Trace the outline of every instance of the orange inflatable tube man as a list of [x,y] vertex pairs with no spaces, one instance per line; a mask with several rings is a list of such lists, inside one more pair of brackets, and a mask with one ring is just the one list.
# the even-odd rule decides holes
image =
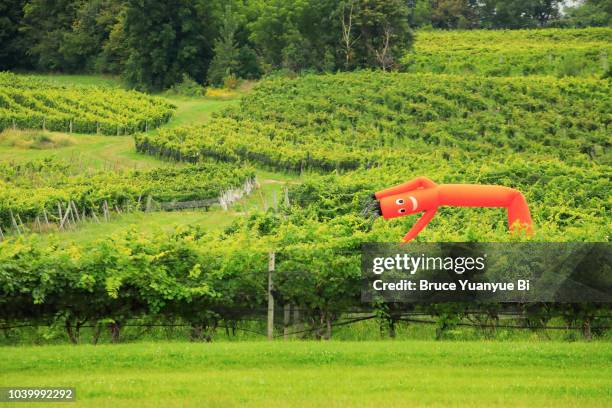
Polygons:
[[439,206],[482,207],[499,207],[507,209],[509,230],[525,230],[530,234],[532,230],[532,222],[528,205],[522,193],[517,190],[503,186],[462,184],[437,184],[425,177],[418,177],[408,182],[375,193],[374,197],[379,201],[379,214],[388,219],[412,214],[420,212],[425,212],[404,237],[402,242],[407,242],[415,238],[433,218]]

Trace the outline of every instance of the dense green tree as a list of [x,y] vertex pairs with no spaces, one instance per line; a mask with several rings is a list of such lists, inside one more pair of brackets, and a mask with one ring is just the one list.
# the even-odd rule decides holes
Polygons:
[[98,65],[101,71],[117,74],[123,73],[123,68],[128,57],[129,53],[126,36],[125,24],[126,14],[126,8],[122,7],[116,17],[116,21],[110,28],[108,38],[104,43],[102,47],[101,54],[98,60]]
[[[560,13],[561,0],[233,0],[158,1],[140,0],[0,0],[0,69],[31,68],[43,70],[121,73],[135,88],[152,90],[165,89],[181,81],[185,73],[200,83],[209,82],[219,85],[228,73],[245,78],[256,78],[267,72],[282,69],[293,71],[331,71],[378,67],[385,70],[397,67],[397,58],[412,44],[410,26],[449,29],[485,28],[498,29],[555,26],[603,26],[611,24],[612,0],[586,0]],[[231,22],[225,14],[225,5],[230,5],[232,13]]]
[[26,53],[31,58],[35,67],[42,70],[65,70],[68,65],[62,50],[65,34],[70,31],[75,20],[78,4],[73,0],[30,0],[24,6],[24,15],[20,29],[23,34],[24,44],[27,48]]
[[258,4],[258,12],[249,26],[251,33],[250,39],[255,45],[267,69],[285,68],[294,71],[308,70],[327,71],[335,69],[351,69],[365,67],[381,67],[386,70],[393,67],[398,55],[412,43],[408,22],[408,8],[403,0],[347,0],[339,2],[330,0],[269,0]]
[[431,22],[434,27],[446,29],[460,28],[464,29],[474,27],[478,25],[478,17],[477,2],[473,0],[435,0],[432,2],[431,15]]
[[612,26],[612,0],[585,0],[579,4],[565,10],[565,16],[562,22],[564,26],[580,27],[599,26]]
[[20,34],[18,29],[20,21],[23,19],[23,7],[26,0],[0,0],[0,71],[20,66],[27,65],[24,49]]
[[359,37],[356,46],[358,53],[358,66],[365,67],[377,66],[385,70],[393,68],[396,64],[397,58],[411,45],[412,35],[408,25],[408,9],[404,0],[360,0],[356,17],[356,27]]
[[443,29],[492,28],[498,29],[505,28],[522,28],[543,27],[558,19],[560,15],[560,6],[563,0],[411,0],[407,3],[410,9],[409,18],[412,26],[417,27],[430,26]]
[[128,55],[123,74],[128,83],[138,89],[153,90],[165,89],[179,82],[185,73],[199,81],[203,81],[212,57],[212,40],[215,36],[215,22],[213,18],[213,3],[204,0],[194,1],[181,0],[177,1],[128,0],[124,25]]
[[511,29],[541,27],[545,26],[551,20],[558,18],[561,0],[486,0],[481,4],[480,11],[481,24],[485,28],[507,28]]
[[430,0],[408,0],[409,16],[409,22],[411,27],[423,27],[428,26],[432,24],[431,13],[432,15],[432,4]]
[[223,17],[223,23],[220,29],[219,38],[215,40],[213,50],[214,56],[208,70],[208,82],[216,86],[222,85],[224,78],[230,75],[236,75],[238,70],[239,58],[239,50],[235,38],[235,33],[238,27],[237,17],[232,10],[231,6],[227,5]]
[[71,30],[65,33],[60,47],[67,69],[74,70],[97,71],[108,71],[100,59],[104,44],[108,41],[110,34],[120,15],[123,7],[122,2],[115,0],[90,0],[81,4],[76,13],[76,17]]
[[238,56],[238,62],[237,73],[238,77],[246,79],[252,79],[259,78],[263,73],[259,61],[257,53],[249,45],[245,45],[240,48]]

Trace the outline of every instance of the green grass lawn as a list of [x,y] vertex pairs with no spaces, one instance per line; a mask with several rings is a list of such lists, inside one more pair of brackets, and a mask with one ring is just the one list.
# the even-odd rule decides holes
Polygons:
[[[150,232],[161,230],[169,232],[180,226],[193,226],[198,225],[203,226],[207,229],[219,229],[230,225],[237,215],[235,211],[224,211],[220,208],[214,208],[207,212],[203,210],[164,212],[154,212],[148,213],[138,212],[119,214],[112,214],[111,221],[98,223],[91,221],[80,224],[77,229],[60,232],[59,236],[63,242],[71,242],[86,243],[104,239],[113,234],[132,229],[145,232]],[[51,234],[44,234],[48,238],[52,238]]]
[[221,343],[152,343],[88,346],[0,347],[0,386],[72,386],[77,388],[77,406],[106,407],[182,407],[191,406],[222,407],[254,406],[263,407],[313,406],[336,407],[403,407],[407,406],[452,407],[609,407],[612,400],[612,347],[609,343],[502,342],[434,342],[430,341],[362,342],[259,342]]
[[72,144],[67,146],[49,149],[30,149],[13,146],[5,142],[0,137],[0,161],[8,161],[19,162],[52,157],[63,159],[71,162],[82,163],[85,168],[106,169],[111,170],[125,168],[151,168],[169,165],[169,163],[150,156],[140,154],[135,151],[134,142],[132,136],[106,136],[77,134],[73,135],[62,134],[71,140]]
[[240,99],[236,98],[227,99],[213,98],[198,98],[164,95],[165,98],[170,100],[177,108],[175,115],[166,126],[173,127],[183,125],[194,125],[201,124],[209,120],[213,112],[217,112],[228,107],[238,105]]

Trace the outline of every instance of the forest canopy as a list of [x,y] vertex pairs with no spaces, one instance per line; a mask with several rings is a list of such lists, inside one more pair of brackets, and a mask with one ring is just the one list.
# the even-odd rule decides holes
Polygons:
[[0,70],[37,70],[41,71],[120,74],[130,86],[137,89],[155,91],[169,88],[188,77],[202,84],[222,85],[227,77],[251,79],[279,70],[294,72],[326,72],[372,68],[391,70],[401,68],[400,58],[413,44],[413,28],[462,29],[510,29],[521,28],[607,26],[611,24],[612,0],[585,0],[568,6],[559,0],[229,0],[220,0],[0,0]]

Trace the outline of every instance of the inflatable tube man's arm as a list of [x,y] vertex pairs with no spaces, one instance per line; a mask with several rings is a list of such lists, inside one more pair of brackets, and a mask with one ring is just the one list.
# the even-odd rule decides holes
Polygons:
[[413,225],[409,231],[402,240],[404,242],[410,241],[416,237],[434,217],[437,211],[437,208],[435,209],[426,210],[419,220]]
[[414,190],[418,188],[423,188],[434,187],[438,185],[431,180],[425,177],[417,177],[417,178],[402,184],[374,193],[375,198],[379,200],[382,198],[403,193]]

